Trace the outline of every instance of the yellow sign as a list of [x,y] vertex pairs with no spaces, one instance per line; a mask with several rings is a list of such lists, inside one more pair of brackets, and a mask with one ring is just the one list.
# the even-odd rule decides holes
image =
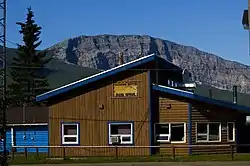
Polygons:
[[114,86],[114,96],[117,97],[124,97],[137,96],[138,94],[137,84],[135,83],[125,82],[127,83],[115,83]]

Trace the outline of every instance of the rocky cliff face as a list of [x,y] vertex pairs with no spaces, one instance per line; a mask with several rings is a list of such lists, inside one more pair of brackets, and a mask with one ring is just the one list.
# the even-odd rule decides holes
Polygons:
[[148,36],[130,35],[99,35],[97,36],[82,36],[66,40],[49,48],[54,54],[55,58],[63,60],[68,63],[78,64],[77,65],[105,70],[115,66],[118,61],[118,53],[123,51],[124,53],[125,62],[135,59],[141,53],[144,55],[155,53],[169,60],[180,67],[187,69],[191,72],[193,81],[199,81],[203,83],[211,85],[218,88],[231,90],[233,85],[237,85],[241,92],[250,93],[250,67],[239,63],[223,59],[215,55],[205,52],[193,47],[181,45],[173,42]]

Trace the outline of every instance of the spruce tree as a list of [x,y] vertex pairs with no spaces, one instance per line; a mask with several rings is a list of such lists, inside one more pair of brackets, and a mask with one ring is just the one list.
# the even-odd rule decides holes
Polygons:
[[42,28],[36,24],[34,20],[33,21],[34,14],[30,8],[28,8],[27,16],[26,18],[26,22],[22,23],[23,22],[18,22],[15,24],[19,25],[21,30],[19,31],[23,38],[23,44],[18,46],[17,52],[17,56],[13,58],[13,61],[11,67],[11,77],[14,82],[9,87],[9,94],[11,103],[20,105],[27,104],[34,104],[35,96],[47,91],[49,86],[47,79],[46,80],[45,65],[52,59],[47,56],[47,53],[44,51],[38,51],[37,48],[43,42],[39,38]]

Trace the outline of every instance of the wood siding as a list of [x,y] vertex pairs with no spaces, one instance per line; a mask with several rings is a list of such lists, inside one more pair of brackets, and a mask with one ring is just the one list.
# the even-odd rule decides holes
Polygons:
[[[234,110],[230,110],[223,108],[215,106],[207,105],[203,103],[193,103],[192,106],[192,144],[195,145],[225,145],[227,146],[217,147],[213,146],[209,147],[193,147],[192,150],[192,154],[199,154],[204,153],[202,154],[217,153],[230,153],[231,149],[230,145],[233,144],[234,146],[235,142],[230,142],[227,140],[228,136],[227,131],[227,123],[230,122],[235,122],[235,127],[237,131],[237,121],[239,114]],[[226,127],[226,130],[221,130],[221,142],[199,143],[196,140],[196,123],[199,122],[217,122],[221,123],[221,129]]]
[[[226,153],[230,153],[231,149],[230,145],[235,145],[236,138],[237,136],[235,134],[235,141],[233,142],[228,141],[227,124],[229,122],[235,122],[235,132],[237,135],[237,128],[241,123],[243,124],[245,122],[238,120],[243,117],[238,111],[222,108],[217,106],[213,106],[203,103],[196,102],[192,100],[185,100],[181,98],[170,95],[158,93],[159,109],[158,107],[159,112],[158,119],[160,123],[177,122],[182,122],[186,123],[186,143],[174,144],[175,143],[169,144],[159,144],[163,146],[173,145],[180,146],[180,147],[175,148],[176,152],[176,155],[188,154],[188,147],[182,149],[181,145],[187,146],[189,141],[188,132],[188,103],[191,103],[192,107],[191,113],[192,131],[191,135],[192,139],[192,145],[213,145],[212,147],[207,146],[207,147],[202,146],[198,147],[192,147],[192,154]],[[205,143],[197,143],[196,138],[196,122],[217,122],[221,123],[221,128],[224,128],[224,130],[221,130],[221,142]],[[161,155],[165,154],[170,155],[173,153],[171,148],[160,148],[159,151]],[[226,146],[219,146],[215,147],[214,145],[225,145]],[[157,123],[157,120],[154,121]],[[236,150],[236,148],[233,149]]]
[[[61,146],[61,140],[60,134],[61,127],[61,122],[80,122],[80,146],[108,146],[108,121],[134,121],[134,142],[136,146],[149,146],[149,141],[148,102],[148,76],[147,72],[141,72],[133,75],[131,71],[128,73],[119,74],[123,77],[118,76],[97,82],[96,84],[91,85],[93,89],[87,92],[75,96],[51,105],[49,112],[49,142],[51,146]],[[66,156],[116,156],[114,155],[123,156],[132,156],[136,155],[140,156],[149,155],[149,148],[125,148],[116,149],[114,148],[66,148],[65,151]],[[138,81],[138,87],[139,97],[125,98],[116,98],[112,97],[113,91],[113,85],[112,83],[114,80],[119,81],[133,80]],[[63,156],[63,149],[55,148],[50,149],[50,156]],[[105,106],[100,110],[100,105]]]
[[[159,98],[159,123],[171,123],[175,122],[186,123],[186,143],[177,143],[175,144],[171,143],[174,145],[187,145],[188,143],[188,133],[187,135],[188,129],[188,103],[184,101],[183,101],[179,98],[172,97],[170,96],[165,96],[161,95]],[[160,154],[163,155],[170,155],[173,153],[172,148],[160,148]],[[187,154],[188,152],[188,148],[176,148],[176,154],[178,155],[183,154]],[[160,145],[162,146],[166,146],[170,144],[165,144],[161,143]]]

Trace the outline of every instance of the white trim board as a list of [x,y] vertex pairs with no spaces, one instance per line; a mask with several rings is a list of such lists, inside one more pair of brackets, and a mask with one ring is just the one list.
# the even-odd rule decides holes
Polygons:
[[15,143],[14,138],[14,129],[15,128],[11,127],[11,143],[12,147],[16,145],[15,144],[14,141]]
[[[48,125],[48,123],[25,123],[21,124],[6,124],[6,126],[41,126]],[[0,126],[2,126],[1,124]]]

